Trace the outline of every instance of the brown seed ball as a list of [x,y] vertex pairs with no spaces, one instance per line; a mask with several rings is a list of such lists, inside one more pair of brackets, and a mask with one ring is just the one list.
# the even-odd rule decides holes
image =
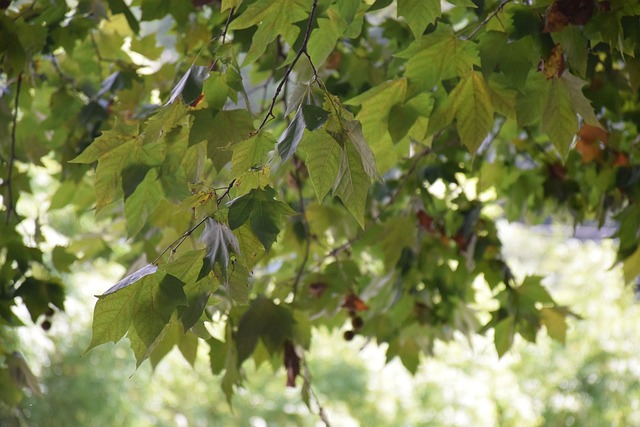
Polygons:
[[346,341],[350,341],[354,338],[355,334],[356,333],[352,330],[348,330],[344,332],[343,336]]
[[49,320],[45,320],[41,323],[41,327],[44,331],[48,331],[51,327],[52,325],[51,322]]

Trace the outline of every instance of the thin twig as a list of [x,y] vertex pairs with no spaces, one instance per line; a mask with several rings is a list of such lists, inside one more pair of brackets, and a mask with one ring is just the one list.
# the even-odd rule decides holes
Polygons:
[[307,264],[310,252],[311,238],[311,234],[309,224],[306,216],[306,212],[303,195],[302,182],[299,171],[301,163],[294,155],[295,177],[297,190],[298,194],[302,225],[304,230],[305,244],[303,258],[296,275],[293,285],[292,290],[294,298],[295,298],[301,279]]
[[[228,31],[231,20],[233,15],[235,11],[235,8],[231,8],[228,15],[223,31],[221,35],[222,41],[222,45],[224,45],[225,44]],[[213,71],[217,64],[219,60],[219,57],[216,57],[216,58],[212,64],[209,69],[209,72]]]
[[12,120],[11,143],[10,150],[10,154],[8,166],[7,183],[7,203],[6,224],[9,223],[11,215],[14,210],[14,204],[12,186],[12,176],[15,159],[16,133],[19,104],[19,100],[22,78],[22,72],[18,73],[14,104],[14,112]]
[[[308,364],[305,357],[301,357],[301,362],[304,368],[303,378],[306,386],[309,392],[310,397],[312,398],[318,408],[318,415],[326,427],[330,427],[330,423],[327,415],[320,401],[311,384],[311,372]],[[312,409],[309,403],[307,405],[310,410]]]
[[313,0],[313,2],[302,45],[300,49],[287,69],[282,80],[277,87],[268,111],[259,127],[259,130],[264,127],[269,119],[275,117],[273,114],[273,110],[279,95],[287,81],[293,69],[302,55],[306,55],[314,72],[314,79],[317,79],[317,75],[316,70],[307,51],[307,47],[317,6],[318,0]]
[[219,197],[217,201],[217,205],[219,206],[221,202],[224,197],[228,196],[236,181],[236,179],[233,179],[228,186],[223,194]]
[[470,35],[466,37],[466,40],[470,40],[493,18],[503,9],[505,5],[511,1],[512,0],[501,0],[501,1],[497,8],[486,17]]
[[170,250],[174,253],[187,238],[201,225],[205,222],[208,216],[206,216],[202,219],[195,225],[186,231],[163,250],[153,262],[152,264],[157,265],[158,261],[162,258],[162,256]]

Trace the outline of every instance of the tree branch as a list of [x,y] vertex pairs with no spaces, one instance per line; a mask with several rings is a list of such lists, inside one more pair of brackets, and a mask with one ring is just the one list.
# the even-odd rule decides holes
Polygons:
[[470,35],[466,37],[466,40],[470,40],[493,18],[503,9],[505,5],[511,1],[512,0],[501,0],[501,1],[497,8],[486,17]]
[[[231,8],[228,15],[223,31],[221,35],[222,40],[222,44],[223,46],[226,41],[226,39],[228,31],[229,26],[233,15],[235,11],[235,8]],[[217,64],[219,60],[219,57],[216,57],[216,58],[212,64],[209,69],[209,72],[213,71]]]
[[269,119],[275,117],[273,114],[273,110],[279,95],[287,81],[293,69],[302,55],[304,55],[308,58],[314,74],[314,78],[317,78],[317,72],[307,51],[307,47],[317,6],[318,0],[313,0],[312,6],[304,37],[302,45],[300,49],[287,69],[282,80],[277,87],[268,111],[259,127],[259,130],[264,127]]
[[14,203],[12,185],[12,176],[15,159],[16,133],[19,104],[19,99],[21,88],[22,76],[22,72],[19,72],[17,80],[16,91],[14,103],[14,112],[12,120],[12,125],[10,145],[10,155],[8,164],[7,183],[7,203],[6,224],[8,224],[14,209]]

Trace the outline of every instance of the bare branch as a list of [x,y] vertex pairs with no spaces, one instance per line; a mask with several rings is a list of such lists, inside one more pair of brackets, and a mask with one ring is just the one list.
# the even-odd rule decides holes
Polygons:
[[311,65],[314,75],[314,79],[317,79],[317,73],[315,68],[307,51],[307,47],[317,6],[318,0],[313,0],[313,2],[302,45],[300,49],[287,69],[282,80],[277,87],[268,111],[259,127],[260,130],[265,126],[269,119],[275,117],[273,114],[273,110],[279,95],[287,81],[293,69],[302,55],[307,56]]

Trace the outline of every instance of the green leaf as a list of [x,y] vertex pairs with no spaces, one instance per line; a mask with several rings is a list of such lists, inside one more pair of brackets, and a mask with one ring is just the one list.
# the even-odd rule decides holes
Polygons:
[[[169,322],[178,305],[186,305],[186,298],[183,288],[184,283],[167,273],[160,281],[144,280],[140,281],[140,290],[137,296],[135,311],[131,323],[131,328],[129,335],[132,347],[136,356],[138,366],[149,356],[159,341],[159,337]],[[159,279],[160,275],[146,277]]]
[[384,256],[385,271],[392,271],[402,254],[403,248],[407,247],[411,248],[415,246],[416,242],[417,227],[414,221],[404,217],[392,218],[385,222],[381,231],[379,234],[382,236],[379,240]]
[[566,89],[570,102],[572,108],[576,113],[580,115],[585,122],[593,126],[601,127],[601,126],[596,116],[590,101],[585,96],[582,91],[582,87],[585,86],[586,82],[571,74],[565,71],[559,80],[563,84]]
[[226,283],[228,280],[228,266],[230,259],[230,250],[236,254],[240,253],[239,243],[236,237],[230,229],[224,224],[218,222],[212,218],[207,218],[205,222],[205,227],[199,241],[205,243],[207,250],[203,265],[198,277],[198,281],[205,276],[213,267],[217,263],[220,267]]
[[271,355],[277,354],[281,350],[285,340],[292,338],[293,332],[293,320],[292,313],[287,309],[279,305],[274,304],[271,300],[263,297],[259,297],[251,305],[241,318],[238,324],[238,328],[236,336],[236,343],[238,359],[238,364],[240,364],[252,354],[257,344],[260,338]]
[[497,323],[495,327],[495,335],[494,337],[495,347],[499,357],[502,357],[509,349],[513,343],[515,329],[515,325],[513,316],[508,316]]
[[345,144],[345,146],[352,146],[358,154],[365,172],[370,177],[379,180],[381,179],[377,169],[374,154],[368,144],[364,136],[361,124],[356,120],[350,120],[343,124],[343,131],[347,139],[351,144]]
[[632,283],[640,274],[640,247],[629,256],[623,260],[623,269],[624,279],[626,284]]
[[[322,65],[334,49],[337,42],[344,34],[349,24],[342,15],[340,10],[340,5],[332,4],[326,11],[326,18],[321,16],[317,18],[317,27],[312,31],[308,45],[308,52],[311,59],[316,68]],[[339,2],[343,4],[348,2]]]
[[233,267],[227,286],[227,291],[230,298],[239,305],[245,305],[249,304],[249,272],[241,263],[236,263]]
[[422,37],[421,40],[415,41],[405,50],[397,54],[397,57],[407,59],[405,75],[410,84],[414,85],[421,90],[430,90],[440,81],[467,74],[472,70],[474,65],[480,65],[477,47],[473,42],[458,39],[451,28],[441,23],[434,32]]
[[133,32],[137,34],[140,29],[139,23],[129,8],[123,0],[108,0],[108,4],[111,11],[114,15],[121,13],[124,14],[129,25]]
[[532,306],[536,303],[549,304],[556,304],[546,289],[541,284],[542,277],[536,276],[527,276],[523,281],[521,285],[515,289],[518,294]]
[[[395,165],[397,161],[393,147],[393,142],[388,130],[390,113],[393,107],[404,102],[407,88],[407,81],[404,77],[383,83],[368,91],[348,101],[347,105],[363,105],[356,118],[361,122],[363,138],[358,137],[353,139],[360,151],[366,146],[366,152],[373,150],[376,161],[381,172],[385,172]],[[363,164],[368,165],[374,161],[363,150]],[[367,172],[371,177],[379,178],[376,168],[371,169],[366,165]],[[347,122],[347,133],[350,126],[354,128],[358,125],[353,125]]]
[[323,129],[319,129],[312,132],[306,130],[297,150],[303,154],[311,182],[314,188],[319,203],[322,202],[327,193],[332,189],[337,177],[340,165],[341,153],[341,147],[337,142],[328,132]]
[[133,316],[137,307],[137,303],[141,288],[146,281],[156,285],[160,280],[154,275],[147,275],[138,277],[135,281],[128,283],[117,292],[113,292],[99,298],[95,306],[92,327],[92,337],[87,351],[96,346],[102,344],[109,342],[118,342],[127,332],[131,324]]
[[494,111],[489,90],[482,76],[479,72],[472,72],[459,82],[450,95],[452,99],[455,115],[457,122],[457,127],[462,143],[468,148],[471,153],[475,153],[491,129],[493,122],[493,117]]
[[397,10],[397,14],[405,19],[416,39],[420,39],[428,25],[435,23],[436,19],[441,16],[441,5],[439,0],[398,0]]
[[209,344],[210,350],[209,354],[210,358],[210,364],[211,370],[214,375],[221,373],[225,366],[226,344],[223,342],[215,338],[211,338],[206,342]]
[[305,125],[309,131],[313,131],[319,128],[324,125],[328,118],[329,113],[323,109],[314,105],[310,104],[302,104],[301,107]]
[[333,188],[333,195],[338,196],[345,206],[358,222],[363,229],[365,226],[364,215],[366,202],[369,188],[371,184],[370,177],[365,170],[360,154],[354,144],[345,144],[341,151],[340,162],[338,173]]
[[160,266],[161,270],[179,279],[185,283],[192,283],[196,282],[199,273],[202,267],[203,259],[206,250],[200,249],[196,250],[193,250],[182,253],[179,257],[168,263]]
[[[100,136],[93,141],[91,145],[84,150],[80,155],[69,161],[71,163],[82,163],[87,164],[92,163],[104,156],[109,155],[116,150],[121,149],[125,144],[129,144],[138,136],[138,125],[130,126],[123,123],[116,119],[112,128],[103,132]],[[131,145],[126,146],[131,148]]]
[[244,196],[234,199],[229,208],[229,225],[232,230],[238,228],[248,220],[252,231],[258,238],[267,252],[275,241],[280,230],[281,216],[294,215],[296,212],[283,202],[274,199],[276,192],[270,186],[264,189],[254,189]]
[[238,109],[220,111],[215,114],[210,110],[201,110],[190,113],[194,118],[189,138],[189,146],[194,145],[203,141],[207,140],[207,154],[212,160],[217,170],[221,170],[227,162],[231,160],[231,152],[228,148],[229,145],[235,143],[245,140],[250,137],[254,129],[253,122],[253,118],[249,112],[245,110]]
[[567,156],[575,134],[578,129],[578,119],[574,110],[572,109],[570,95],[566,85],[559,79],[553,78],[549,84],[548,97],[542,113],[542,128],[563,158]]
[[197,356],[197,352],[199,341],[198,337],[193,332],[187,331],[181,335],[178,343],[178,347],[181,353],[187,362],[194,368]]
[[560,44],[567,57],[567,61],[572,70],[576,72],[580,76],[586,77],[587,64],[589,52],[588,50],[589,42],[586,37],[583,30],[580,26],[568,25],[559,32],[553,32],[551,34],[555,42]]
[[142,182],[138,185],[133,193],[126,199],[124,204],[129,236],[134,236],[142,229],[148,217],[159,204],[164,197],[164,194],[161,183],[157,179],[157,169],[151,169],[146,175]]
[[310,4],[304,0],[283,0],[276,2],[269,0],[257,0],[248,7],[242,14],[232,21],[229,27],[230,30],[242,29],[257,25],[259,26],[254,34],[250,48],[243,62],[243,66],[254,62],[265,53],[267,45],[273,41],[280,35],[292,47],[300,31],[299,27],[293,24],[307,18],[310,10]]
[[566,315],[560,311],[554,308],[543,307],[540,311],[540,322],[546,327],[548,335],[553,339],[564,344],[566,340],[566,334],[567,328],[566,319]]
[[276,141],[274,137],[268,132],[264,131],[259,131],[247,139],[236,144],[233,150],[231,173],[230,178],[237,178],[249,170],[261,169],[265,164],[267,160],[267,154],[274,148]]

